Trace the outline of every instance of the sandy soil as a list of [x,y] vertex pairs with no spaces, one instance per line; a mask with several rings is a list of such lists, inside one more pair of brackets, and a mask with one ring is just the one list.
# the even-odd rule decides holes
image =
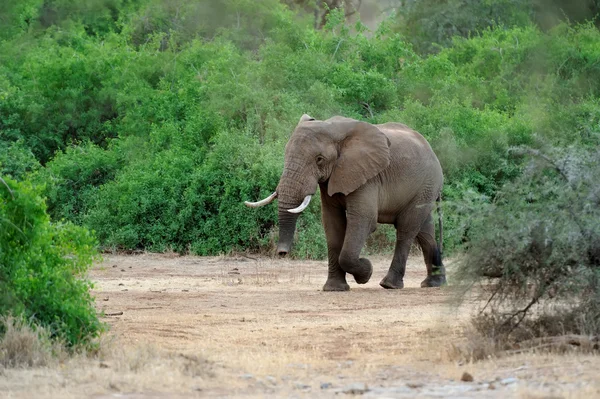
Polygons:
[[[453,344],[465,341],[464,328],[473,304],[454,305],[451,289],[422,289],[418,287],[425,274],[422,259],[410,258],[404,290],[386,291],[377,284],[388,269],[389,258],[372,258],[376,270],[371,282],[361,287],[351,282],[351,292],[325,293],[320,290],[326,275],[326,263],[237,257],[185,257],[146,254],[136,256],[108,256],[92,270],[97,307],[109,315],[103,318],[111,327],[96,359],[78,358],[42,369],[0,370],[0,397],[186,398],[191,397],[326,397],[360,395],[366,397],[589,398],[600,397],[600,360],[599,356],[526,354],[474,363],[459,361],[449,356]],[[474,382],[460,381],[464,371],[473,375]]]

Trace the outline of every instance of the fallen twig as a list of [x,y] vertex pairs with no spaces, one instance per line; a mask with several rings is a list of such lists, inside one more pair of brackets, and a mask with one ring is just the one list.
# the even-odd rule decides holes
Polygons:
[[105,313],[104,316],[118,316],[123,315],[123,311],[118,311],[120,312]]

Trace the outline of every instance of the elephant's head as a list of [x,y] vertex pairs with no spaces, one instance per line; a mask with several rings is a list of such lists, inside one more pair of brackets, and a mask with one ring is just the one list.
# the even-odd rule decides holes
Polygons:
[[336,194],[348,195],[385,169],[390,164],[389,141],[385,135],[373,125],[347,118],[335,117],[325,121],[318,121],[307,115],[303,115],[286,145],[284,169],[275,193],[263,200],[255,203],[246,202],[246,205],[254,207],[264,205],[278,198],[279,204],[279,225],[280,231],[277,251],[278,255],[285,255],[290,251],[298,215],[308,206],[311,196],[315,193],[319,183],[327,183],[327,195],[332,196]]

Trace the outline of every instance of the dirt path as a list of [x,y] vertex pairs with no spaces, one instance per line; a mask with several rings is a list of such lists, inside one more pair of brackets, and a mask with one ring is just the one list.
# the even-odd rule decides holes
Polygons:
[[[374,258],[375,272],[372,281],[362,287],[351,283],[351,292],[327,293],[320,291],[326,275],[326,262],[283,261],[270,259],[182,257],[159,255],[135,256],[109,256],[90,273],[96,284],[95,294],[98,307],[108,314],[122,314],[104,318],[112,327],[99,360],[78,359],[53,368],[20,371],[6,370],[0,373],[0,397],[7,391],[9,397],[118,397],[141,398],[192,397],[327,397],[353,395],[368,397],[470,397],[485,398],[600,397],[599,358],[592,356],[527,355],[463,365],[447,356],[452,343],[464,340],[462,327],[469,316],[469,304],[453,308],[450,289],[422,289],[418,287],[425,274],[421,258],[410,258],[403,291],[387,291],[377,285],[387,270],[389,259]],[[459,379],[465,370],[474,376],[474,382],[463,382]]]

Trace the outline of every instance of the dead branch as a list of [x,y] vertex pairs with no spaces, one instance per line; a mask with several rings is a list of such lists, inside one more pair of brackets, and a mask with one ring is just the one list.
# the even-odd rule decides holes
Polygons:
[[366,102],[362,102],[360,103],[369,113],[371,118],[374,118],[374,115],[372,110],[370,106],[371,105]]
[[577,347],[587,351],[598,350],[600,349],[600,336],[590,336],[570,334],[569,335],[550,337],[541,337],[521,342],[518,349],[510,350],[503,352],[506,354],[516,354],[543,349],[558,349],[568,347]]

